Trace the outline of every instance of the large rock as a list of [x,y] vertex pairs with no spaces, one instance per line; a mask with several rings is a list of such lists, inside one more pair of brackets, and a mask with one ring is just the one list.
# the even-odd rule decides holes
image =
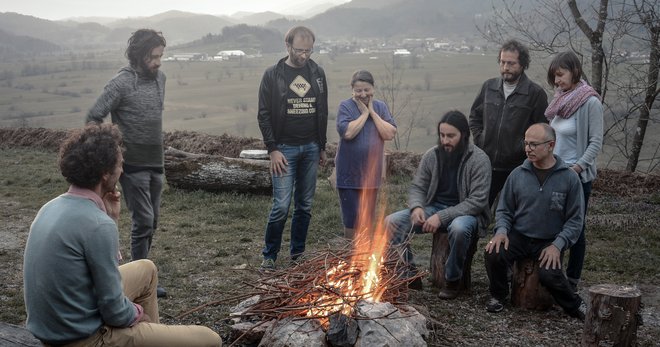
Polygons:
[[325,334],[318,320],[314,319],[309,319],[295,320],[292,318],[287,318],[278,321],[267,330],[258,346],[261,347],[308,347],[315,346],[324,347],[328,346],[326,340]]
[[357,304],[357,311],[358,315],[369,319],[358,319],[360,334],[355,345],[357,347],[369,347],[373,346],[392,347],[396,346],[421,347],[427,346],[424,338],[428,333],[426,326],[426,319],[412,307],[405,307],[405,311],[396,307],[390,303],[374,303],[363,301]]

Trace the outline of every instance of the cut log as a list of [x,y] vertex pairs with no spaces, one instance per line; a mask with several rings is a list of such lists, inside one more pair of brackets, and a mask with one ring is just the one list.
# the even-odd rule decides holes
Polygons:
[[216,192],[234,192],[264,194],[272,194],[272,182],[270,172],[270,162],[266,160],[243,159],[184,152],[170,147],[165,152],[165,173],[168,185],[177,188],[191,190],[202,190]]
[[641,293],[637,287],[608,284],[602,284],[589,287],[590,305],[585,320],[582,338],[582,346],[636,346],[636,339],[637,328],[641,323],[640,311],[641,301]]
[[[448,233],[437,231],[433,236],[431,257],[430,262],[431,280],[433,285],[437,288],[443,288],[445,285],[445,264],[449,254],[449,246]],[[479,238],[478,235],[474,235],[467,253],[463,270],[463,274],[459,288],[462,291],[467,291],[471,290],[471,267],[474,254],[476,251]]]
[[511,301],[513,306],[533,310],[546,310],[552,307],[553,303],[553,299],[548,290],[541,285],[539,278],[539,264],[538,260],[529,258],[516,261],[513,266],[512,290]]
[[40,341],[33,336],[27,329],[21,326],[0,322],[0,346],[43,346]]

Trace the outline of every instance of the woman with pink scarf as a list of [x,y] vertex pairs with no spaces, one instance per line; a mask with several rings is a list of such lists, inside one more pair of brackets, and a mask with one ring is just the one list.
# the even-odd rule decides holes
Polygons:
[[[581,63],[575,53],[569,51],[560,53],[553,59],[548,70],[547,81],[555,90],[554,97],[546,110],[545,114],[556,134],[556,142],[554,153],[570,166],[580,177],[583,189],[585,206],[585,218],[589,198],[592,188],[592,182],[596,177],[596,158],[602,148],[603,134],[603,111],[601,99],[597,92],[581,78],[583,74]],[[569,281],[576,291],[580,279],[585,256],[586,246],[585,232],[586,218],[578,241],[571,248],[566,273]]]

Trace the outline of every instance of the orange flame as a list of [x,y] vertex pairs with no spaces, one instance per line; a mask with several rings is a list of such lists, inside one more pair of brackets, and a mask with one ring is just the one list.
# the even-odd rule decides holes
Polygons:
[[[366,300],[374,302],[378,302],[387,288],[381,284],[381,273],[384,254],[388,245],[388,237],[384,221],[386,195],[382,193],[378,204],[378,189],[363,189],[359,199],[359,212],[356,221],[354,247],[354,255],[349,264],[342,262],[328,270],[325,277],[325,283],[321,285],[324,289],[334,291],[334,293],[325,294],[310,303],[310,307],[307,311],[307,316],[326,317],[335,312],[340,312],[349,316],[357,300]],[[378,169],[384,162],[380,152],[371,150],[369,154],[368,164],[368,171],[363,186],[371,188],[375,187],[375,181],[381,173]]]

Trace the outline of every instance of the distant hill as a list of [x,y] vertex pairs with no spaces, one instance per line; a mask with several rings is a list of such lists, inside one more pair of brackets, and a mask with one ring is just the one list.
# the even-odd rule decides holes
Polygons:
[[[162,31],[170,47],[179,45],[193,47],[202,41],[228,40],[222,33],[224,28],[243,24],[262,26],[283,35],[292,25],[304,24],[312,27],[320,38],[326,39],[345,38],[446,37],[456,36],[467,37],[477,34],[474,24],[492,10],[490,2],[481,0],[355,0],[330,8],[308,19],[303,19],[270,12],[248,14],[238,13],[231,17],[176,11],[169,11],[149,17],[127,18],[101,23],[76,20],[52,21],[10,12],[0,14],[0,29],[13,36],[30,37],[40,41],[34,41],[37,51],[44,49],[114,49],[125,46],[127,38],[137,29],[147,27]],[[274,42],[263,41],[263,37],[270,37],[272,33],[255,31],[243,38],[230,42],[233,49],[249,48],[258,51],[267,52],[274,48]],[[19,51],[23,45],[8,44],[9,37],[5,36],[3,45]],[[319,11],[332,4],[328,3],[309,10]],[[52,45],[36,44],[41,41],[47,42]],[[281,49],[281,42],[277,42],[277,50]]]
[[234,13],[231,17],[235,22],[250,25],[263,25],[273,20],[284,18],[295,19],[295,17],[287,16],[274,12],[269,11],[265,12],[255,13],[242,12]]
[[20,36],[12,34],[2,30],[0,30],[0,57],[18,57],[27,55],[31,55],[43,53],[47,53],[61,50],[61,47],[47,41],[41,40],[26,36]]
[[193,41],[207,34],[216,34],[220,33],[223,27],[238,24],[230,18],[204,14],[198,14],[180,11],[170,11],[148,17],[131,18],[123,19],[106,24],[111,28],[129,28],[133,29],[146,28],[151,28],[160,31],[162,31],[169,44],[176,44]]
[[328,37],[385,37],[428,36],[437,37],[457,35],[470,36],[476,34],[474,15],[492,11],[490,2],[478,0],[355,0],[333,8],[323,13],[302,21],[286,21],[278,20],[267,24],[281,31],[295,24],[301,24],[308,25],[316,30],[319,36]]
[[238,49],[244,50],[248,53],[264,53],[281,52],[283,44],[283,35],[278,31],[272,29],[255,26],[249,26],[245,24],[240,24],[233,26],[228,26],[222,29],[222,34],[210,34],[198,40],[170,48],[173,50],[192,50],[206,53],[210,55],[216,54],[219,50]]

